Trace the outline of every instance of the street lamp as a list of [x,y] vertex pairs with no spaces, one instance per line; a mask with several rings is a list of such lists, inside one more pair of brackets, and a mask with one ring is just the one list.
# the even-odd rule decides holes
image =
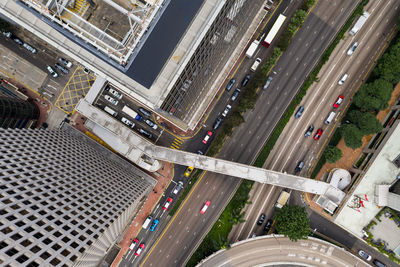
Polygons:
[[272,232],[272,235],[278,243],[279,245],[280,253],[282,253],[281,244],[274,234]]

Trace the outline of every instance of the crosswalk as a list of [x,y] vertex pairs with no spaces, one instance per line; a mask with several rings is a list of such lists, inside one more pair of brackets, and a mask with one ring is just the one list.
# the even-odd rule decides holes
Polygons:
[[178,137],[177,138],[176,137],[170,146],[170,148],[175,149],[179,149],[180,147],[183,143],[183,139],[182,139]]
[[85,13],[89,6],[89,3],[85,0],[75,0],[75,4],[73,10],[73,12],[81,16]]

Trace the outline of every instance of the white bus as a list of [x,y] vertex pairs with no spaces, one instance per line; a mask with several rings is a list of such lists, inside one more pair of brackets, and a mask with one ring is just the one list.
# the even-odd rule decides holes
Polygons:
[[122,110],[122,112],[123,112],[128,115],[132,118],[138,120],[139,122],[142,118],[138,113],[127,106],[125,105]]
[[270,47],[269,46],[279,31],[281,27],[286,19],[286,16],[280,14],[278,18],[271,29],[266,37],[263,42],[262,45],[266,47]]

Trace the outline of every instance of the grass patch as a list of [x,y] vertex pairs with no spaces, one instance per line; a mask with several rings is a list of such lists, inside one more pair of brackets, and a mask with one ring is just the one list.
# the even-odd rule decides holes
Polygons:
[[313,170],[313,172],[312,172],[310,177],[311,179],[315,179],[315,178],[323,166],[326,162],[326,160],[324,156],[321,156],[318,162]]

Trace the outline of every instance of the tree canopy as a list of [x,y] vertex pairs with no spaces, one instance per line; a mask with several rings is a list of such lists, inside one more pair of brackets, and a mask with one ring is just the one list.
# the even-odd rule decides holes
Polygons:
[[362,112],[358,110],[353,110],[348,113],[348,114],[346,118],[358,127],[362,134],[366,135],[367,134],[376,133],[381,131],[383,127],[382,126],[379,120],[372,114],[368,112]]
[[354,149],[362,146],[362,140],[363,134],[355,124],[345,124],[341,126],[342,137],[343,136],[346,146],[348,146],[350,148]]
[[276,229],[278,233],[288,237],[291,241],[296,241],[300,239],[306,239],[310,233],[310,222],[307,216],[306,210],[304,207],[296,206],[292,206],[286,205],[279,209],[274,213],[274,218],[276,221]]
[[338,161],[342,156],[342,151],[338,148],[334,146],[329,146],[325,149],[324,154],[324,156],[328,163],[334,163]]

